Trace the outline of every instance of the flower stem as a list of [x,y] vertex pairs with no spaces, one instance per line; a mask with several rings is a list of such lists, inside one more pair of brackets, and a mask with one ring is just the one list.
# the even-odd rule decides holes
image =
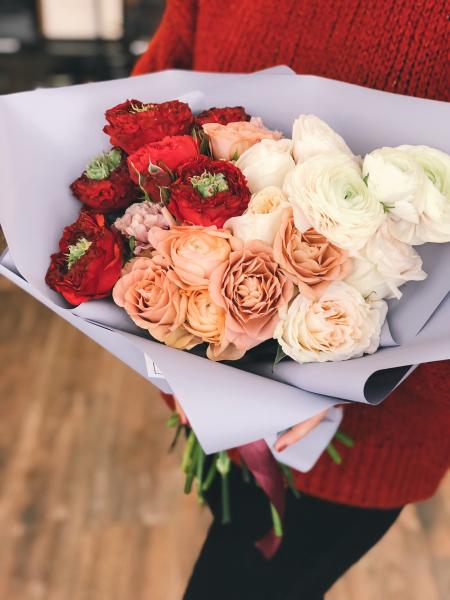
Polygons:
[[207,473],[206,477],[202,485],[202,491],[205,492],[210,488],[212,484],[217,473],[216,461],[215,457],[212,461]]
[[251,474],[246,464],[242,458],[241,456],[240,463],[242,475],[242,478],[245,483],[250,483],[251,479]]
[[197,449],[196,474],[196,482],[197,498],[199,503],[203,504],[204,502],[202,491],[204,472],[205,458],[205,454],[202,448],[198,442]]
[[221,476],[222,482],[221,490],[222,498],[222,524],[227,524],[231,521],[230,504],[229,481],[230,459],[226,451],[222,451],[218,453],[216,460],[216,466]]
[[283,463],[278,463],[280,468],[284,475],[286,479],[288,486],[292,492],[295,497],[298,498],[300,497],[300,493],[299,491],[295,486],[295,485],[293,477],[292,469],[286,465],[282,464]]
[[192,460],[193,453],[197,442],[196,437],[192,429],[189,434],[183,454],[181,467],[183,472],[187,473],[190,469],[190,467]]
[[221,474],[221,483],[222,511],[222,525],[229,524],[231,520],[230,502],[229,481],[229,474],[228,473],[224,474]]

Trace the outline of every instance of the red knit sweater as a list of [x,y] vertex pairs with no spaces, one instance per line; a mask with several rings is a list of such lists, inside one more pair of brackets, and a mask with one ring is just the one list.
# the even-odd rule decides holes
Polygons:
[[[249,72],[278,64],[290,65],[297,73],[314,74],[399,93],[449,101],[450,86],[447,56],[447,31],[446,0],[379,0],[369,3],[362,0],[314,0],[227,0],[168,0],[163,20],[147,51],[139,60],[134,70],[135,74],[171,68],[184,68],[207,71]],[[450,464],[450,361],[421,365],[381,406],[352,405],[346,408],[342,429],[356,441],[355,449],[339,447],[344,463],[337,467],[325,453],[310,473],[295,475],[298,489],[319,497],[356,506],[385,508],[398,506],[431,496]]]

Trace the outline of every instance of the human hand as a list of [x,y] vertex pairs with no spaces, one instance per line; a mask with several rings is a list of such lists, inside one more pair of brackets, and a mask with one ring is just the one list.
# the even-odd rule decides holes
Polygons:
[[327,415],[327,408],[324,411],[292,427],[278,438],[274,445],[274,449],[278,452],[282,452],[283,450],[299,441],[314,429]]

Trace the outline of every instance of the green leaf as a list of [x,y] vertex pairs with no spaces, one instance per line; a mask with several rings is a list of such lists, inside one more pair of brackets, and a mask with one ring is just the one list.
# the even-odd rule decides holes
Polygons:
[[278,537],[282,537],[283,535],[283,531],[282,522],[279,514],[275,507],[271,502],[270,504],[271,512],[274,530],[276,536]]
[[178,413],[174,412],[167,420],[166,423],[166,427],[171,428],[172,428],[176,427],[179,423],[179,418]]
[[136,247],[136,238],[133,236],[131,236],[128,241],[130,252],[133,254]]
[[355,443],[353,439],[342,431],[338,430],[335,434],[335,438],[347,447],[352,448],[354,447]]
[[363,180],[366,186],[368,186],[368,182],[369,174],[366,174],[363,178]]
[[273,366],[274,367],[286,357],[288,356],[282,349],[280,345],[278,345],[277,350],[276,356],[274,361]]
[[335,447],[331,442],[327,447],[327,451],[329,455],[335,464],[339,465],[342,464],[342,458],[341,456]]
[[179,437],[181,433],[185,428],[185,426],[179,423],[176,429],[175,434],[169,448],[169,452],[173,451],[175,448],[177,444]]

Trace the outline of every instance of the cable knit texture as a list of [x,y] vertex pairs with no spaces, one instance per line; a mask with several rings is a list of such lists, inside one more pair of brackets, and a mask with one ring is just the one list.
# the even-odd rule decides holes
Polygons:
[[[360,0],[309,1],[303,0],[231,0],[225,3],[220,0],[169,0],[162,22],[147,51],[139,60],[134,70],[135,74],[171,68],[185,68],[206,71],[249,72],[279,64],[288,64],[298,73],[319,75],[392,92],[449,101],[450,85],[447,55],[448,45],[448,12],[445,0],[382,0],[367,2]],[[431,496],[450,465],[450,361],[421,365],[380,407],[353,405],[346,407],[342,429],[355,440],[355,448],[349,449],[337,444],[344,463],[337,467],[325,453],[310,473],[295,473],[296,486],[307,493],[332,501],[363,507],[391,508]]]

